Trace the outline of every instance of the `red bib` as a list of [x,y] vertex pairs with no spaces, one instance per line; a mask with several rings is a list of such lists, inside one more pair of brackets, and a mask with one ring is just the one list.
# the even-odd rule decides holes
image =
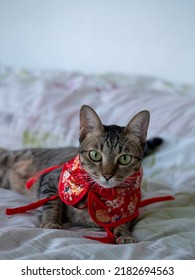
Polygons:
[[87,200],[86,208],[88,207],[89,214],[96,224],[100,226],[110,228],[115,227],[121,224],[132,220],[138,216],[139,208],[141,197],[140,187],[142,178],[142,168],[124,181],[123,183],[115,187],[111,188],[106,188],[102,187],[95,182],[91,180],[88,174],[82,168],[80,164],[79,155],[65,164],[62,171],[59,183],[58,190],[61,200],[66,204],[74,206],[79,208],[78,203],[82,201],[86,196]]

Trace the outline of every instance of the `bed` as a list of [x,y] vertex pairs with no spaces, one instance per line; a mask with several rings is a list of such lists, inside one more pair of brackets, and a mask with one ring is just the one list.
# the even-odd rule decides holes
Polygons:
[[0,70],[0,148],[7,149],[17,149],[31,147],[55,147],[73,145],[78,146],[79,112],[81,105],[87,104],[93,107],[100,116],[104,124],[114,124],[125,125],[134,114],[143,109],[148,109],[151,114],[151,118],[148,137],[161,136],[165,141],[156,153],[143,160],[144,176],[142,186],[142,198],[167,195],[173,195],[175,200],[156,203],[146,206],[140,210],[140,216],[133,230],[133,235],[139,242],[135,244],[116,245],[106,244],[84,238],[84,235],[96,234],[101,237],[105,233],[101,231],[96,232],[93,228],[86,229],[78,227],[72,228],[67,225],[64,230],[43,229],[39,228],[41,209],[7,217],[4,212],[7,207],[24,205],[33,201],[31,198],[20,195],[6,189],[0,189],[0,259],[27,259],[32,260],[36,259],[45,260],[49,259],[84,260],[96,259],[103,260],[132,259],[136,260],[151,259],[159,260],[182,259],[195,259],[195,160],[194,156],[195,138],[195,86],[170,82],[159,78],[107,73],[95,75],[74,72],[30,70],[15,70],[1,65]]

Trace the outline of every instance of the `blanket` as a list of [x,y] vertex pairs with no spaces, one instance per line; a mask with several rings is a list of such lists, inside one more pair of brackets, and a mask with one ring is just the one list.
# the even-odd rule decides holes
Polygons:
[[164,138],[164,143],[156,153],[144,159],[143,164],[144,175],[141,189],[143,199],[156,196],[171,195],[175,196],[175,200],[151,204],[141,209],[139,217],[133,229],[133,235],[139,242],[135,244],[114,245],[101,243],[97,241],[84,238],[84,236],[92,235],[100,237],[106,235],[103,231],[92,228],[70,227],[67,223],[64,230],[43,229],[39,228],[41,213],[41,209],[36,209],[32,211],[8,217],[5,214],[5,208],[12,206],[20,206],[32,202],[34,199],[17,194],[10,190],[0,188],[0,259],[86,259],[117,259],[195,259],[195,162],[194,158],[195,136],[195,86],[172,83],[159,78],[107,73],[99,75],[60,71],[16,70],[1,66],[0,71],[0,148],[9,149],[16,149],[32,147],[57,147],[73,145],[78,146],[79,128],[79,112],[81,105],[88,104],[96,110],[104,124],[111,124],[126,125],[133,115],[139,111],[146,109],[150,111],[151,118],[148,137],[158,136]]

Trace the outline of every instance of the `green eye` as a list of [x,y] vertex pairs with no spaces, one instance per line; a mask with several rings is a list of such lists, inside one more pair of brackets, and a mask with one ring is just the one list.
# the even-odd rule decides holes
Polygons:
[[89,156],[92,161],[97,162],[101,161],[102,157],[100,153],[95,150],[91,150],[89,153]]
[[119,164],[126,165],[130,163],[132,159],[132,156],[128,155],[129,154],[125,154],[121,156],[120,156],[118,160]]

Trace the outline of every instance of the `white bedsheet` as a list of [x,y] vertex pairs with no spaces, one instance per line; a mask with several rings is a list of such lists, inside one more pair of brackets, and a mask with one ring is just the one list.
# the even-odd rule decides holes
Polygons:
[[[164,195],[174,195],[176,200],[153,204],[141,209],[139,218],[132,233],[140,243],[121,245],[107,245],[82,237],[90,234],[95,229],[69,228],[67,225],[66,230],[48,230],[39,228],[41,210],[37,209],[27,213],[6,217],[5,212],[5,207],[13,207],[25,204],[33,200],[8,190],[0,189],[0,259],[195,259],[195,161],[194,157],[195,137],[195,86],[174,84],[155,78],[107,74],[103,75],[86,75],[77,73],[25,71],[15,72],[4,67],[0,67],[0,147],[14,149],[26,147],[48,147],[61,146],[73,144],[78,146],[79,111],[81,104],[91,105],[99,114],[105,124],[114,123],[124,125],[138,110],[147,109],[151,111],[151,120],[148,137],[159,135],[164,138],[165,142],[157,153],[144,160],[144,178],[142,186],[143,198]],[[103,236],[103,231],[96,233]]]

